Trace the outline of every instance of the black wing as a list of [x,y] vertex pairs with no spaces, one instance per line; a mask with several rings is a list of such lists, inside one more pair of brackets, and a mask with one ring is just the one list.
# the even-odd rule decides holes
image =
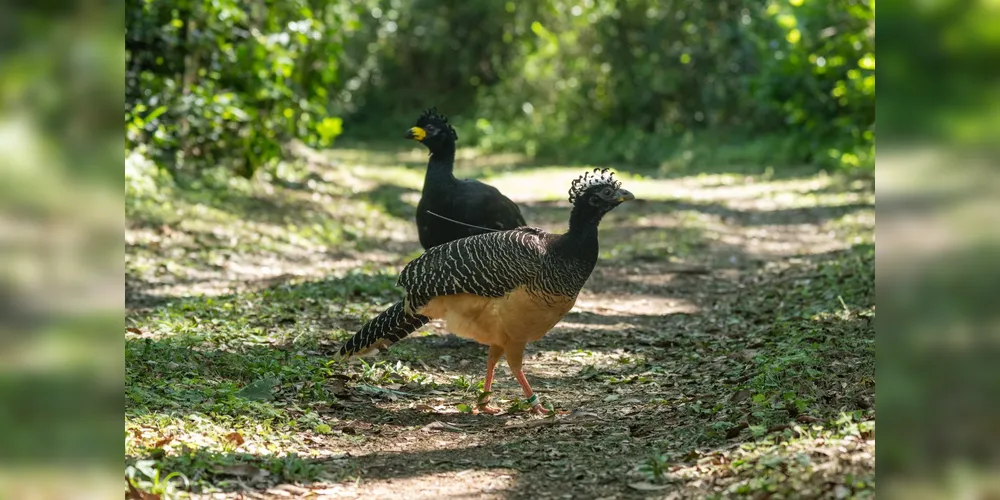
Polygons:
[[517,204],[505,196],[495,187],[476,181],[464,181],[461,186],[462,190],[456,197],[457,210],[464,213],[463,222],[492,229],[506,230],[524,226],[526,222]]

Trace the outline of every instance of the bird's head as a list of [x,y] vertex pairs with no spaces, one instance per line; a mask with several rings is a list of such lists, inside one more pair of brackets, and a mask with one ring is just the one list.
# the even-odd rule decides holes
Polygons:
[[606,213],[626,201],[634,199],[634,195],[621,187],[621,182],[615,179],[613,172],[606,168],[595,168],[574,180],[569,191],[569,201],[574,205],[574,209],[583,212],[596,215],[598,219]]
[[453,147],[458,138],[455,129],[448,122],[447,118],[437,112],[436,108],[431,108],[424,111],[418,119],[414,127],[410,128],[406,133],[405,138],[415,140],[424,144],[432,153],[446,146]]

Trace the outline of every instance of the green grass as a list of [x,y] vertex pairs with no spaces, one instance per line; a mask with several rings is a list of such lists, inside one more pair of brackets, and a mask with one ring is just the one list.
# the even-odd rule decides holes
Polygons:
[[[760,426],[772,423],[774,412],[795,416],[812,412],[827,406],[824,398],[836,397],[849,400],[874,395],[875,368],[874,363],[875,339],[870,335],[874,319],[874,247],[863,245],[807,268],[812,272],[800,277],[788,276],[782,286],[756,294],[739,307],[748,321],[766,311],[772,311],[773,322],[756,328],[749,336],[756,354],[752,358],[752,370],[758,373],[745,384],[752,394],[753,415],[761,420]],[[867,362],[857,363],[859,355]]]
[[855,414],[843,414],[835,420],[823,425],[794,425],[790,428],[725,450],[689,454],[682,457],[655,454],[646,460],[641,469],[651,481],[663,483],[681,483],[713,477],[717,478],[711,488],[704,488],[699,493],[705,498],[755,498],[763,496],[796,497],[834,496],[841,498],[873,498],[875,494],[875,475],[873,470],[867,470],[850,461],[848,457],[860,456],[869,460],[874,458],[873,436],[875,424],[873,419],[863,419]]

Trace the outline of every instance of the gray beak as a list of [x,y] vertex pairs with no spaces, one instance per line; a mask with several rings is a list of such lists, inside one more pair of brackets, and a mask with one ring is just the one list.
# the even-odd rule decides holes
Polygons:
[[634,200],[635,199],[634,195],[630,192],[624,189],[619,189],[617,193],[616,200],[620,203],[630,200]]

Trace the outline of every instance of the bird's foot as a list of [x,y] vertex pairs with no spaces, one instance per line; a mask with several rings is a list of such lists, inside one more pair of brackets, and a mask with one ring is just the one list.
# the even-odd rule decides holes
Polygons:
[[491,406],[487,403],[488,404],[480,404],[477,408],[479,413],[491,414],[496,414],[501,412],[503,410],[500,408]]
[[536,404],[536,405],[532,407],[530,411],[533,413],[543,415],[552,415],[558,412],[554,410],[548,409],[544,407],[540,404]]

